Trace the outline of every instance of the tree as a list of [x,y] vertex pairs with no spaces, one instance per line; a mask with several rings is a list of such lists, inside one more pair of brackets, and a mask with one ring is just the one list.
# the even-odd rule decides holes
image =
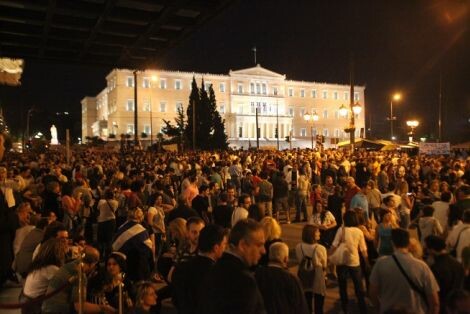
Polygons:
[[184,141],[186,124],[184,115],[183,108],[179,107],[177,110],[177,116],[175,119],[176,126],[173,126],[171,122],[166,120],[162,120],[165,124],[165,125],[162,129],[163,134],[164,134],[171,139],[168,140],[169,143],[178,143],[181,148],[182,146]]
[[212,130],[211,131],[211,147],[215,149],[219,149],[226,150],[228,147],[227,136],[225,132],[225,125],[217,109],[217,106],[215,94],[212,83],[209,88],[209,110],[210,110]]
[[211,138],[211,133],[213,130],[213,114],[211,110],[211,106],[209,97],[204,84],[204,78],[201,82],[200,95],[200,105],[196,109],[198,114],[196,140],[197,138],[197,146],[204,150],[213,149]]
[[[194,75],[191,85],[191,92],[189,98],[189,102],[187,108],[187,122],[185,130],[185,137],[186,147],[191,148],[193,147],[193,107],[195,106],[196,108],[200,107],[200,98],[199,91]],[[195,113],[196,117],[195,121],[198,121],[197,109]],[[197,124],[196,126],[196,135],[197,133]]]

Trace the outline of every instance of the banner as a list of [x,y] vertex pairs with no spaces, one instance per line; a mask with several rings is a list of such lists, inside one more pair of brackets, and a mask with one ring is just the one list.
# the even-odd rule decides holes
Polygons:
[[436,155],[445,155],[450,154],[450,145],[449,141],[444,143],[419,143],[419,154]]

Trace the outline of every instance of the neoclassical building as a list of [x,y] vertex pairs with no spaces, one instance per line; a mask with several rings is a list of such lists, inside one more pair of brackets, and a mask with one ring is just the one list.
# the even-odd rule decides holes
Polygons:
[[[245,148],[256,143],[256,108],[258,108],[258,126],[260,130],[260,146],[276,146],[276,130],[278,126],[281,147],[286,147],[286,136],[292,137],[292,147],[310,147],[312,135],[322,134],[325,138],[325,146],[329,146],[336,141],[345,140],[350,136],[342,130],[347,126],[349,119],[339,114],[339,109],[342,104],[349,106],[350,100],[350,86],[346,85],[288,80],[285,75],[274,72],[257,65],[251,68],[232,71],[225,75],[159,70],[146,70],[137,72],[138,134],[145,133],[154,136],[160,132],[165,120],[173,121],[177,114],[177,110],[180,106],[186,112],[193,76],[200,86],[202,77],[207,88],[211,83],[215,92],[219,112],[225,121],[226,131],[231,145]],[[107,85],[96,97],[86,97],[82,99],[82,138],[96,136],[106,138],[114,133],[118,138],[120,134],[134,133],[134,79],[133,70],[121,69],[114,69],[106,77]],[[363,110],[355,116],[356,136],[360,136],[365,124],[364,113],[364,86],[354,86],[354,102],[358,102]],[[305,119],[305,116],[314,114],[319,119]]]

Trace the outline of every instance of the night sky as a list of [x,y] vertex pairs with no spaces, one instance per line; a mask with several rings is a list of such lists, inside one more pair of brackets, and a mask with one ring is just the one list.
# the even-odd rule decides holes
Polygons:
[[[354,58],[356,84],[366,85],[366,126],[371,128],[371,136],[375,138],[389,138],[390,126],[386,118],[389,114],[391,95],[396,91],[403,93],[403,100],[394,105],[394,113],[398,118],[394,130],[404,141],[406,134],[406,119],[417,119],[422,123],[417,130],[418,136],[437,136],[437,130],[440,76],[442,78],[443,138],[454,142],[470,139],[470,0],[395,0],[391,1],[347,0],[304,1],[268,0],[241,0],[191,34],[157,61],[158,68],[166,69],[226,74],[231,70],[254,66],[252,47],[257,46],[257,63],[264,67],[286,75],[288,79],[349,84],[349,56]],[[31,119],[31,130],[47,131],[53,122],[59,127],[59,137],[63,137],[65,125],[73,125],[74,137],[80,136],[80,100],[85,96],[94,96],[105,87],[105,76],[112,68],[89,65],[82,66],[27,60],[21,87],[0,86],[0,102],[13,133],[17,134],[26,123],[26,111],[33,106],[37,109]],[[54,113],[65,111],[72,113],[68,117],[58,116]]]

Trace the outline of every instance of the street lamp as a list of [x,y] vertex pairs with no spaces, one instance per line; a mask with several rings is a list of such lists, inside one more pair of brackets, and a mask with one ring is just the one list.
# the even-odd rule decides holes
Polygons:
[[395,93],[392,97],[391,101],[390,102],[390,117],[386,118],[390,121],[390,136],[391,140],[394,140],[393,129],[393,121],[397,119],[393,115],[393,101],[397,101],[401,100],[401,94],[399,93]]
[[409,120],[407,121],[406,122],[407,126],[410,127],[409,138],[409,142],[412,143],[413,141],[413,139],[414,129],[419,126],[419,121],[415,120]]
[[[152,100],[152,89],[150,89],[150,125],[150,146],[154,145],[153,144],[153,126],[152,109],[153,105]],[[157,77],[156,75],[152,75],[151,79],[153,83],[157,81]],[[152,83],[151,86],[152,88]]]
[[352,148],[355,143],[355,115],[361,114],[362,108],[358,102],[355,103],[351,100],[349,107],[349,108],[343,104],[340,106],[339,111],[340,115],[344,117],[347,117],[348,113],[350,115],[349,124],[350,125],[343,130],[347,133],[350,133],[350,144]]
[[312,150],[314,147],[314,138],[313,129],[314,122],[318,121],[319,119],[319,117],[315,110],[310,114],[305,114],[304,116],[304,120],[308,122],[308,121],[312,121],[311,130],[311,142]]

